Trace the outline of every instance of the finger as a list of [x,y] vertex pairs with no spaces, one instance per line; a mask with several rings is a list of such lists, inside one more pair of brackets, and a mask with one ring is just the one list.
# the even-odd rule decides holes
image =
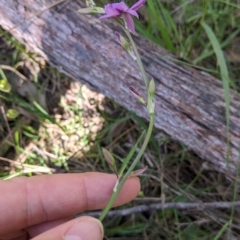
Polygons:
[[[84,173],[82,174],[68,174],[48,175],[38,176],[30,178],[22,177],[0,182],[0,190],[1,194],[0,201],[0,235],[3,234],[37,224],[70,216],[85,210],[104,208],[112,193],[112,190],[116,181],[116,176],[108,174],[98,173]],[[130,201],[138,194],[140,187],[139,180],[135,178],[128,179],[120,193],[114,205],[120,205]]]
[[94,218],[90,217],[80,217],[82,218],[75,219],[71,221],[61,225],[46,232],[45,232],[38,236],[32,239],[33,240],[102,240],[103,238],[103,229],[102,225],[100,221]]
[[32,226],[28,228],[27,229],[28,232],[31,238],[32,238],[45,232],[60,225],[69,221],[73,219],[72,217],[66,217],[68,218],[57,219],[59,220],[54,220],[42,223]]
[[73,219],[71,218],[73,217],[67,217],[69,218],[60,219],[47,222],[35,225],[28,228],[9,233],[5,235],[1,235],[0,238],[0,240],[24,240],[28,239],[28,235],[29,236],[32,238],[48,230],[67,222]]
[[0,240],[26,240],[28,238],[28,234],[26,230],[24,229],[16,231],[3,235],[0,236]]

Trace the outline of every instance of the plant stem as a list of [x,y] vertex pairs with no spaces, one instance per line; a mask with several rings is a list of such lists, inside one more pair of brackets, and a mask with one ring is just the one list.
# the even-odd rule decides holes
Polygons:
[[123,163],[118,173],[118,177],[121,178],[122,178],[124,171],[127,166],[129,162],[132,158],[133,154],[134,154],[137,148],[137,147],[144,136],[146,132],[147,131],[143,131],[141,135],[138,139],[137,141],[128,154],[126,158],[125,158]]
[[142,61],[140,57],[135,43],[132,38],[131,34],[128,29],[123,28],[126,34],[130,41],[133,48],[135,55],[136,53],[137,62],[143,77],[146,88],[148,91],[148,85],[149,83],[146,72],[143,66]]
[[[139,161],[144,153],[145,150],[150,140],[154,124],[154,117],[155,117],[154,113],[154,109],[150,111],[149,110],[150,120],[150,121],[146,135],[142,146],[136,157],[125,174],[124,174],[122,178],[120,174],[120,176],[117,180],[113,190],[113,192],[109,201],[107,205],[102,212],[99,218],[100,221],[103,221],[113,204],[124,184]],[[137,62],[144,80],[145,85],[148,95],[148,104],[149,102],[153,104],[153,95],[149,95],[150,94],[148,90],[149,88],[149,81],[148,79],[139,54],[136,46],[128,29],[123,28],[127,36],[130,41],[136,56]],[[121,169],[120,171],[121,175],[123,171],[126,166],[125,164]],[[131,155],[131,151],[129,154]]]
[[121,189],[129,176],[137,164],[144,153],[145,150],[149,142],[152,132],[154,124],[154,114],[150,114],[150,121],[146,136],[142,146],[138,154],[132,163],[128,170],[120,180],[117,186],[115,191],[113,193],[107,205],[102,212],[99,218],[100,221],[103,221],[113,204]]

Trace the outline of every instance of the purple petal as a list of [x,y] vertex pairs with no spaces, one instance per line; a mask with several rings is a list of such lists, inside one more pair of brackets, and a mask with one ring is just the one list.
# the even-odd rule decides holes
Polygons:
[[119,15],[120,13],[117,9],[113,7],[113,4],[109,4],[105,6],[104,10],[107,15]]
[[121,3],[115,3],[111,4],[113,8],[121,12],[126,12],[128,10],[128,6],[123,2],[119,2]]
[[143,4],[147,1],[145,0],[139,0],[138,2],[133,5],[130,9],[136,11],[141,7],[143,6]]
[[128,13],[126,13],[126,23],[129,30],[133,33],[135,33],[135,29],[134,22],[130,14]]
[[100,17],[99,19],[107,18],[112,17],[116,17],[121,15],[121,12],[112,7],[113,4],[109,4],[105,6],[104,9],[106,15]]
[[127,13],[128,13],[138,18],[139,18],[139,16],[137,12],[133,10],[129,9],[128,8]]

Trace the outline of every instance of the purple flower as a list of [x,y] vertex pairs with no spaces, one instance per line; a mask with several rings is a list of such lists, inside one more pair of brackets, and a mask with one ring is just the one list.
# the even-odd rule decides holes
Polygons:
[[124,14],[126,19],[126,23],[129,30],[134,33],[135,32],[135,28],[133,20],[131,15],[132,15],[138,18],[139,17],[136,11],[141,7],[142,7],[146,0],[139,0],[139,1],[132,6],[133,7],[128,8],[128,6],[123,2],[118,3],[108,4],[104,7],[105,15],[101,17],[100,18],[100,19],[114,17],[120,17]]

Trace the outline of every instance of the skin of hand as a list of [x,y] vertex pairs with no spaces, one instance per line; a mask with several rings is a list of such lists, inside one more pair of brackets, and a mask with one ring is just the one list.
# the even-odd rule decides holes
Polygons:
[[[40,240],[99,240],[103,238],[103,228],[101,222],[94,218],[85,216],[73,219],[74,215],[83,211],[101,209],[105,207],[112,193],[116,180],[116,176],[110,174],[98,173],[63,174],[35,176],[30,178],[26,177],[19,177],[4,181],[0,181],[0,240],[25,240],[29,239]],[[113,206],[118,206],[128,202],[135,198],[139,192],[140,188],[139,179],[134,177],[127,180]]]

